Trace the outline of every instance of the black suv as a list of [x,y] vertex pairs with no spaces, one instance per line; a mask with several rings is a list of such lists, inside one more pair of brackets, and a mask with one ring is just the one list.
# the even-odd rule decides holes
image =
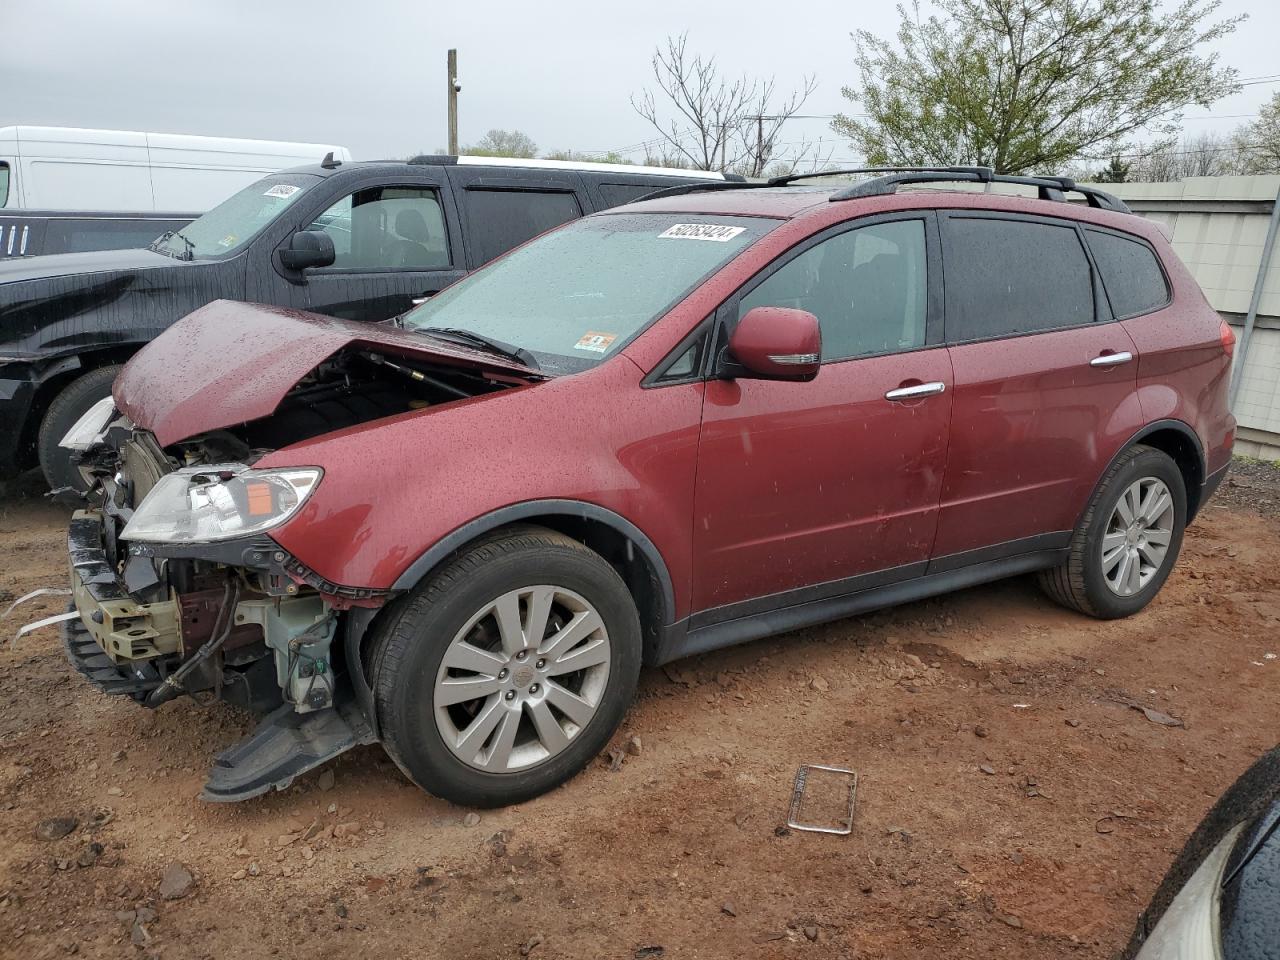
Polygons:
[[148,248],[53,255],[0,261],[0,479],[40,464],[53,489],[82,486],[59,440],[94,403],[107,396],[119,367],[139,348],[181,317],[216,299],[248,300],[365,321],[383,321],[404,312],[465,274],[543,231],[591,212],[625,203],[660,189],[722,175],[613,165],[435,156],[400,162],[323,163],[266,176],[178,231],[164,234]]

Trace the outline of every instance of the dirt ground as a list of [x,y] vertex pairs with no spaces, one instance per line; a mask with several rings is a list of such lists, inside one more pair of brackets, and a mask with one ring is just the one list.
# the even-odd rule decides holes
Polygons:
[[[0,651],[0,956],[43,957],[581,957],[1106,958],[1123,945],[1160,875],[1213,798],[1280,736],[1280,476],[1271,466],[1246,465],[1190,530],[1178,568],[1156,603],[1131,620],[1100,624],[1051,606],[1026,579],[991,585],[647,671],[617,745],[639,736],[641,748],[614,771],[602,761],[548,797],[480,816],[419,793],[374,746],[351,753],[287,791],[233,807],[196,800],[210,757],[249,729],[252,721],[226,707],[177,702],[154,712],[100,695],[70,670],[52,628]],[[64,509],[42,502],[33,480],[0,500],[0,600],[64,581]],[[854,833],[846,838],[783,828],[795,768],[805,762],[851,766],[860,773]],[[75,817],[76,828],[60,839],[38,839],[37,824],[54,817]],[[61,610],[61,597],[5,621],[6,639],[19,623]],[[1134,703],[1184,721],[1185,728],[1152,721]]]

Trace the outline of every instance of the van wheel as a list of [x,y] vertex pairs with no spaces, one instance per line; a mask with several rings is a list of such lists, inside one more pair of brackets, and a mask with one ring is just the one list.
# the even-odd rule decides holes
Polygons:
[[121,369],[121,365],[107,365],[90,371],[69,384],[54,398],[41,421],[37,439],[39,463],[52,490],[70,487],[79,492],[85,492],[87,486],[70,460],[70,452],[59,446],[61,439],[94,404],[111,395],[112,383]]
[[1172,459],[1163,452],[1144,445],[1135,445],[1116,460],[1099,486],[1071,540],[1068,559],[1063,565],[1040,573],[1040,587],[1057,603],[1103,620],[1132,615],[1147,605],[1163,586],[1179,554],[1186,522],[1186,492],[1182,474]]
[[447,567],[413,592],[375,634],[371,670],[375,705],[386,750],[410,779],[429,792],[459,804],[488,808],[526,800],[556,787],[585,767],[613,735],[634,695],[641,660],[641,632],[635,603],[617,572],[597,554],[575,540],[541,527],[519,526],[464,550]]

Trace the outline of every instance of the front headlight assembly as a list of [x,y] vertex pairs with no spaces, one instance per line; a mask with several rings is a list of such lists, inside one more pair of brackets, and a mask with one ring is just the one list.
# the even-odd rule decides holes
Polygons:
[[120,534],[123,540],[162,543],[193,543],[218,541],[255,534],[278,526],[295,515],[321,480],[324,471],[317,467],[304,467],[254,470],[238,464],[179,469],[164,476],[146,496]]

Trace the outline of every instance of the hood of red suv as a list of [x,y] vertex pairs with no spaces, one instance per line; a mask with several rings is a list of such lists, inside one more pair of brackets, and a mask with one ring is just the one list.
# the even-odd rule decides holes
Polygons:
[[392,325],[350,321],[278,307],[217,300],[182,319],[132,357],[115,382],[113,393],[117,407],[136,425],[153,432],[162,446],[213,430],[271,415],[291,388],[324,361],[348,346],[367,346],[388,354],[422,358],[523,378],[540,378],[540,374],[525,366],[462,347],[454,347]]

